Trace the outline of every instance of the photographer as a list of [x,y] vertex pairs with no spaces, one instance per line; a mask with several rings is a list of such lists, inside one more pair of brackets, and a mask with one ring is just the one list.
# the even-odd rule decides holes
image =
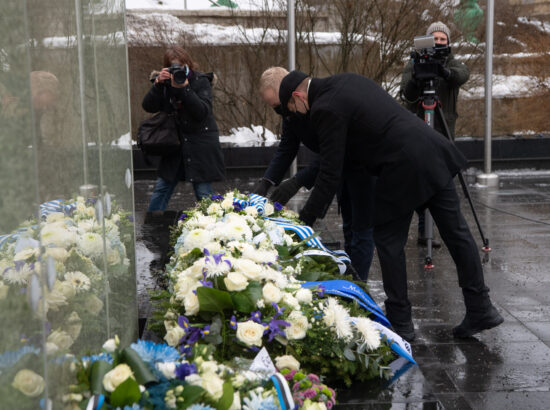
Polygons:
[[[302,186],[311,189],[314,185],[319,172],[320,163],[318,158],[301,170],[294,176],[283,181],[284,176],[298,152],[301,143],[314,152],[319,153],[319,148],[316,142],[317,137],[310,124],[309,114],[301,117],[293,116],[288,110],[284,110],[280,103],[278,93],[274,88],[274,84],[279,84],[288,73],[286,69],[279,67],[272,67],[264,72],[260,80],[260,95],[264,101],[283,117],[281,140],[277,149],[263,177],[254,188],[253,192],[265,197],[272,186],[276,186],[270,197],[272,201],[285,205],[298,191]],[[346,251],[351,259],[353,267],[357,273],[359,279],[367,281],[374,251],[373,228],[373,212],[374,178],[368,174],[364,168],[357,169],[345,166],[344,175],[337,196],[342,216],[342,224]]]
[[168,113],[176,113],[182,150],[171,155],[162,156],[158,172],[158,178],[149,205],[148,211],[164,211],[179,180],[192,182],[196,199],[200,200],[213,194],[211,182],[224,179],[225,173],[223,157],[219,141],[218,128],[212,111],[212,89],[213,73],[204,74],[196,71],[197,65],[183,48],[175,46],[167,49],[164,55],[164,68],[158,73],[153,72],[152,77],[153,85],[143,99],[142,106],[145,111],[152,113],[162,111]]
[[[434,60],[436,67],[435,90],[441,104],[441,108],[450,132],[450,136],[454,141],[455,125],[458,115],[456,109],[459,89],[469,78],[469,69],[465,64],[455,59],[449,47],[450,43],[450,30],[443,22],[435,22],[428,27],[426,35],[434,35],[436,56]],[[400,95],[407,107],[421,118],[425,117],[421,99],[425,81],[416,77],[426,76],[425,70],[421,62],[410,60],[403,71],[400,90]],[[418,230],[418,244],[425,246],[427,242],[424,232],[424,210],[418,209],[417,213],[419,217]],[[442,122],[438,115],[435,115],[434,128],[445,136],[445,130]],[[433,241],[433,247],[441,246],[440,241]]]

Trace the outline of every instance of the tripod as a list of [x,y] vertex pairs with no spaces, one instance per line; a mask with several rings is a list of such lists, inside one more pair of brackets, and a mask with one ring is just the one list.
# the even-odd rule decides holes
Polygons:
[[[443,113],[440,104],[440,102],[435,90],[436,81],[435,78],[430,78],[423,81],[421,100],[421,105],[424,111],[424,120],[430,127],[434,128],[435,124],[435,115],[436,111],[443,126],[444,131],[443,135],[450,141],[454,143]],[[425,258],[425,269],[430,269],[434,268],[432,255],[433,247],[433,219],[428,209],[425,209],[425,214],[424,235],[427,241],[427,254]],[[485,252],[490,252],[489,241],[484,235],[468,189],[467,185],[461,172],[459,170],[458,175],[464,194],[468,201],[470,206],[478,229],[483,242],[482,250]]]

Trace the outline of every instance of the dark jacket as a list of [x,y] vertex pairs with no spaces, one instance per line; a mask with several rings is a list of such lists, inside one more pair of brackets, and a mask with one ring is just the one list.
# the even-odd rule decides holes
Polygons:
[[378,177],[375,192],[375,224],[382,224],[412,211],[424,203],[440,189],[448,184],[452,177],[466,166],[466,159],[453,144],[399,104],[384,90],[370,79],[359,75],[347,73],[320,79],[311,79],[308,96],[311,125],[316,135],[320,154],[320,171],[311,194],[302,211],[303,215],[316,218],[323,217],[334,195],[338,190],[344,165],[352,169],[366,167],[370,174]]
[[183,88],[177,88],[161,85],[153,85],[143,99],[142,106],[145,111],[152,113],[162,111],[171,113],[176,109],[182,143],[182,150],[173,155],[161,157],[158,175],[167,181],[184,180],[192,182],[209,182],[221,180],[225,177],[225,170],[223,156],[220,145],[218,128],[212,110],[212,93],[211,82],[214,75],[194,72],[189,79],[189,85]]
[[[441,103],[441,107],[453,139],[455,135],[455,124],[458,117],[456,108],[459,91],[460,86],[464,84],[469,78],[469,70],[467,66],[456,59],[451,53],[448,57],[444,66],[450,70],[450,76],[447,80],[439,79],[436,88],[436,93]],[[409,109],[423,119],[424,112],[422,108],[420,99],[422,91],[421,85],[413,78],[413,63],[411,60],[405,67],[402,75],[401,84],[401,90],[400,94]],[[434,125],[435,129],[444,134],[444,128],[438,115],[436,115]]]

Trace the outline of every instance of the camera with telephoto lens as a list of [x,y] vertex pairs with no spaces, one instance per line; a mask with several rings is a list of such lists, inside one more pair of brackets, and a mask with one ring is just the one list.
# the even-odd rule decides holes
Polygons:
[[411,53],[411,58],[414,63],[414,77],[418,80],[430,80],[439,76],[441,71],[441,66],[444,66],[445,62],[451,51],[450,47],[446,45],[436,45],[433,35],[428,35],[424,36],[418,36],[414,38],[414,49]]
[[172,64],[170,68],[169,69],[170,74],[172,74],[174,82],[177,84],[184,84],[188,77],[189,73],[189,68],[187,65],[181,66],[178,64]]

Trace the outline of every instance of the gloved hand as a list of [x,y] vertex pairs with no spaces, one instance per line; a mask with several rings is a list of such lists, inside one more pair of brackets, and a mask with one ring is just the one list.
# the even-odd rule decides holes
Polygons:
[[449,78],[451,74],[451,70],[447,68],[442,64],[438,64],[438,76],[446,80],[449,79]]
[[254,187],[251,192],[265,197],[267,194],[269,190],[273,185],[270,181],[264,178],[262,178]]
[[299,219],[307,225],[311,227],[312,227],[316,219],[316,217],[303,209],[302,209],[299,214]]
[[297,177],[293,177],[283,181],[273,192],[269,198],[274,202],[278,202],[282,205],[286,205],[286,204],[297,192],[300,189],[301,185],[296,178]]

